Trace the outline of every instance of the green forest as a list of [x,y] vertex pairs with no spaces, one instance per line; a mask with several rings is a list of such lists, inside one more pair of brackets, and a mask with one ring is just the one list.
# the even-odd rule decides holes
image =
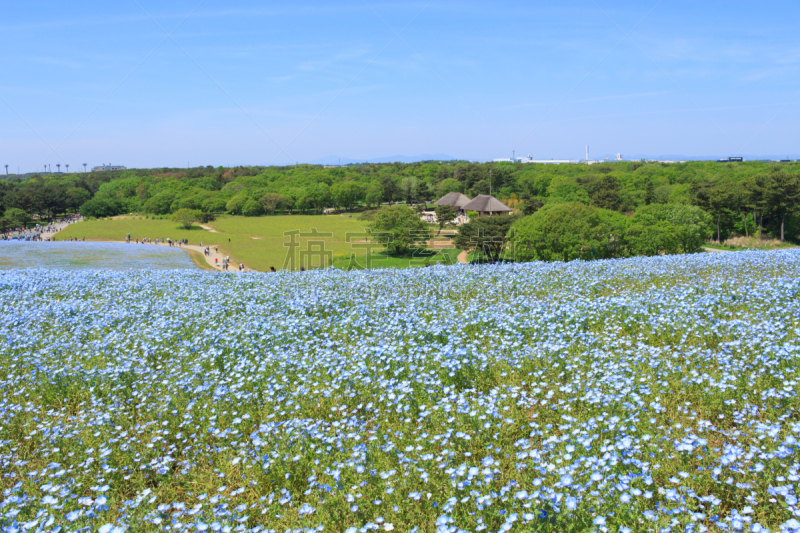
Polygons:
[[714,230],[710,238],[722,240],[735,235],[753,235],[761,227],[764,236],[795,241],[800,233],[798,186],[800,164],[756,162],[722,163],[707,161],[672,164],[636,162],[618,162],[589,165],[563,165],[447,162],[404,164],[365,164],[331,168],[309,165],[282,167],[202,167],[187,169],[162,168],[68,174],[36,174],[23,177],[10,177],[0,181],[0,223],[5,229],[19,223],[25,217],[53,218],[65,213],[79,212],[87,217],[103,217],[132,213],[164,216],[186,208],[212,215],[225,213],[246,216],[267,216],[277,214],[314,214],[329,208],[351,210],[372,208],[387,203],[427,204],[454,190],[471,197],[491,193],[521,214],[530,215],[543,208],[575,203],[617,213],[632,220],[643,205],[696,206],[709,215]]

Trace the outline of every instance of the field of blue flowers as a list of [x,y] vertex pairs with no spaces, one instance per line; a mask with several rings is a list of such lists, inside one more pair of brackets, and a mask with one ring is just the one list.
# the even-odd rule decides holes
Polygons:
[[799,479],[800,251],[779,251],[648,258],[584,263],[437,267],[416,270],[225,275],[193,271],[8,270],[0,272],[0,531],[15,531],[413,531],[796,531],[800,526],[797,487]]

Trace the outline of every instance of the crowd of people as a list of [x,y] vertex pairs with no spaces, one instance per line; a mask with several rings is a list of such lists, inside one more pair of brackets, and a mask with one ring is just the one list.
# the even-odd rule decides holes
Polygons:
[[188,245],[189,243],[188,239],[173,240],[169,238],[163,239],[165,238],[160,239],[156,238],[154,241],[152,238],[132,238],[129,232],[126,237],[126,243],[130,243],[133,242],[137,244],[166,244],[171,247],[176,246],[182,247],[184,245]]
[[45,224],[36,223],[34,227],[30,228],[23,227],[9,228],[0,235],[0,240],[39,241],[51,241],[51,236],[70,224],[78,222],[83,218],[79,215],[69,215],[69,216],[49,222]]
[[[453,220],[448,223],[455,226],[460,226],[469,222],[469,218],[463,210],[460,210],[455,213],[455,216]],[[427,223],[432,224],[438,223],[437,217],[435,212],[431,211],[423,211],[420,215],[420,219]]]
[[[130,234],[127,234],[125,242],[129,244],[133,242],[137,244],[156,244],[167,245],[171,247],[182,247],[189,244],[188,239],[182,239],[174,240],[170,238],[158,238],[154,239],[150,238],[132,238]],[[214,266],[223,271],[230,271],[230,255],[221,258],[214,258]],[[204,246],[202,240],[200,243],[204,256],[209,258],[212,254],[212,246]],[[246,268],[243,263],[239,263],[238,268],[238,272],[244,272]],[[219,247],[213,247],[214,253],[219,254]]]

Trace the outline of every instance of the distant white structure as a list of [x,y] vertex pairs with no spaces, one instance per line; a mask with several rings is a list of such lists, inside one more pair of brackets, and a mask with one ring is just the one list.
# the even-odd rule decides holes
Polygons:
[[553,159],[547,160],[538,160],[530,159],[524,163],[539,164],[577,164],[580,162],[576,160],[557,160]]
[[[529,164],[584,164],[591,165],[610,161],[609,157],[607,157],[603,160],[594,160],[590,159],[589,148],[589,144],[586,147],[585,159],[581,160],[566,160],[562,159],[558,160],[552,159],[535,159],[531,156],[516,158],[517,157],[509,158],[494,159],[493,162],[505,162]],[[623,157],[621,153],[615,155],[614,161],[623,161]]]
[[98,171],[119,170],[124,170],[127,168],[124,166],[114,166],[110,164],[106,165],[107,164],[103,164],[102,166],[93,167],[92,171]]

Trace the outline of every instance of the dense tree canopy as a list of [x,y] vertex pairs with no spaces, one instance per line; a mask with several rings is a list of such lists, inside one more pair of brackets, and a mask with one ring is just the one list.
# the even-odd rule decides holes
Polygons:
[[200,210],[205,213],[227,213],[243,215],[317,213],[327,208],[356,209],[399,201],[413,203],[428,202],[455,190],[471,197],[488,192],[490,183],[494,195],[511,206],[519,198],[518,208],[529,215],[543,207],[573,202],[630,215],[643,205],[697,205],[713,217],[715,236],[722,240],[733,234],[760,234],[780,237],[782,225],[786,239],[795,240],[800,232],[800,218],[794,193],[800,170],[799,163],[777,164],[764,162],[720,163],[707,161],[676,164],[619,162],[590,165],[557,165],[506,163],[426,162],[410,164],[365,164],[333,168],[310,165],[283,167],[255,167],[170,169],[166,168],[72,174],[46,174],[0,179],[0,213],[11,207],[47,218],[78,210],[96,216],[135,212],[166,216],[180,209]]

